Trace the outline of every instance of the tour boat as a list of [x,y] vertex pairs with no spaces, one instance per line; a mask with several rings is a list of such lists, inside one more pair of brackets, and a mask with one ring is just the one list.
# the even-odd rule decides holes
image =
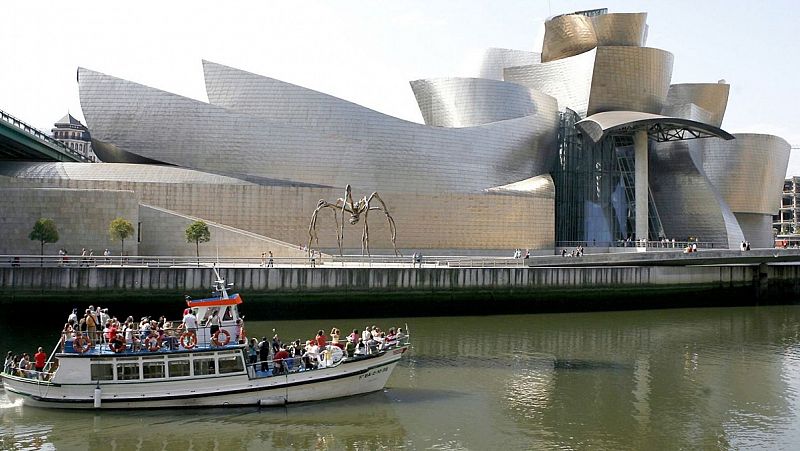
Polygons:
[[221,320],[219,330],[212,335],[207,327],[161,337],[153,333],[142,339],[127,339],[119,334],[115,340],[93,340],[85,335],[62,337],[42,373],[31,371],[13,371],[0,373],[8,397],[12,400],[20,397],[23,405],[42,407],[87,409],[126,409],[184,407],[261,406],[313,401],[343,397],[382,390],[395,366],[410,346],[407,335],[382,343],[380,347],[367,348],[365,353],[348,357],[337,347],[329,345],[320,353],[315,365],[308,369],[296,357],[252,364],[248,363],[244,324],[238,308],[243,302],[239,294],[228,295],[226,282],[217,276],[214,295],[209,299],[194,300],[187,298],[187,308],[197,312],[198,321],[217,311]]

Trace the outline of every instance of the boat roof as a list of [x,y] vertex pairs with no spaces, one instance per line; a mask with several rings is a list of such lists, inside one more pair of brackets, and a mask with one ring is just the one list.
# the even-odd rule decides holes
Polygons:
[[194,300],[190,299],[186,300],[188,307],[213,307],[222,306],[237,305],[243,302],[241,297],[238,293],[226,298],[210,298]]

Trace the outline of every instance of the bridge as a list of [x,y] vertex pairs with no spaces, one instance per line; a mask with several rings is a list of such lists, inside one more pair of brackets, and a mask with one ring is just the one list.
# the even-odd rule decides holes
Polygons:
[[0,160],[49,161],[72,162],[90,162],[88,158],[82,154],[66,146],[61,142],[5,112],[0,109]]

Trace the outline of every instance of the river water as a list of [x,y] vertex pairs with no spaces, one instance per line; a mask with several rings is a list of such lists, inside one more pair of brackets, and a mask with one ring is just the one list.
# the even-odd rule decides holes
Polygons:
[[[283,339],[311,338],[316,330],[337,326],[343,331],[375,324],[383,328],[408,323],[414,348],[393,372],[385,391],[346,399],[282,407],[101,413],[45,410],[14,405],[0,392],[0,449],[96,449],[100,450],[231,449],[327,450],[420,449],[454,450],[527,449],[800,449],[800,306],[758,307],[504,316],[248,322],[250,336],[271,335],[274,328]],[[33,352],[36,346],[55,344],[57,333],[7,317],[1,320],[0,351]]]

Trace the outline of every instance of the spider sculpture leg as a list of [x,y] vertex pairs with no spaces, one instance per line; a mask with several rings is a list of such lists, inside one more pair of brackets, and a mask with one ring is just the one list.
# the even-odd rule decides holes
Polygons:
[[334,215],[334,222],[337,227],[337,242],[341,256],[342,250],[342,240],[343,232],[338,229],[339,224],[336,216],[339,208],[339,203],[341,199],[337,200],[337,204],[331,204],[326,201],[321,199],[312,215],[308,230],[309,236],[308,250],[308,255],[311,256],[313,243],[316,242],[319,248],[318,237],[316,226],[317,218],[320,211],[325,208],[332,208]]
[[[381,198],[377,192],[373,192],[365,202],[366,207],[364,215],[365,224],[364,239],[367,249],[368,254],[369,252],[367,220],[367,215],[370,210],[379,210],[384,212],[389,226],[390,236],[394,251],[396,256],[401,256],[396,246],[396,227],[395,222],[388,210],[385,203]],[[374,198],[380,203],[380,206],[371,207],[370,204]]]

